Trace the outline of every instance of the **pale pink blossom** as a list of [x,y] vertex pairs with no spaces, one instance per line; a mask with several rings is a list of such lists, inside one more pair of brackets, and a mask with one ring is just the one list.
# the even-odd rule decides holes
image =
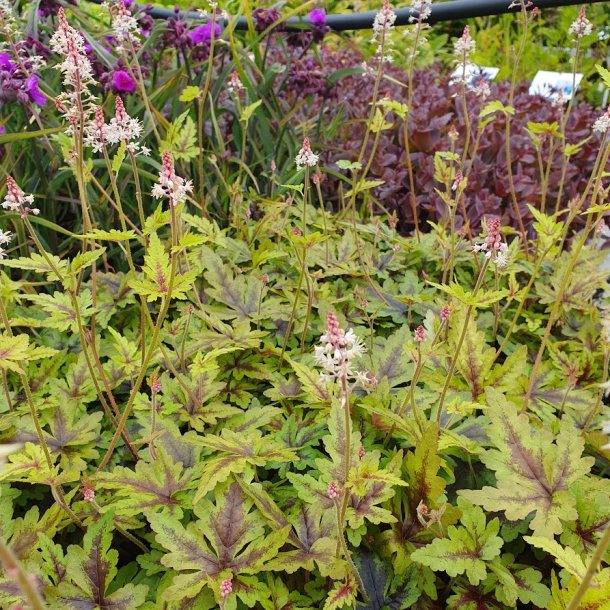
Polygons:
[[222,598],[226,598],[232,591],[233,589],[232,584],[232,580],[230,579],[226,579],[224,580],[223,580],[220,586],[220,594]]
[[579,14],[577,18],[571,25],[568,31],[574,38],[578,40],[591,34],[593,30],[593,26],[586,16],[586,10],[585,5],[582,5]]
[[418,14],[418,18],[412,16],[408,19],[412,22],[417,21],[425,21],[430,16],[431,12],[431,8],[432,0],[412,0],[411,5],[411,11]]
[[383,5],[374,18],[373,27],[373,36],[371,41],[377,44],[376,56],[381,62],[386,61],[391,62],[391,56],[386,53],[388,46],[388,34],[394,27],[397,15],[392,9],[389,0],[384,0]]
[[125,4],[124,0],[118,0],[116,4],[112,20],[112,28],[114,36],[120,43],[129,40],[134,41],[139,28],[137,20],[132,15],[130,10]]
[[353,371],[353,361],[363,355],[366,351],[365,345],[355,334],[351,328],[346,331],[340,328],[335,314],[331,312],[327,317],[327,325],[326,332],[321,336],[319,345],[315,346],[315,359],[317,364],[324,369],[323,376],[328,379],[335,378],[343,378],[355,380],[361,382],[368,379],[368,375]]
[[19,213],[22,218],[26,218],[30,214],[39,215],[39,209],[31,207],[33,205],[34,199],[33,195],[26,195],[19,187],[11,176],[8,176],[6,180],[7,193],[3,202],[2,203],[2,208]]
[[486,236],[482,244],[477,244],[472,248],[476,252],[484,252],[486,258],[491,260],[498,268],[504,268],[508,262],[507,252],[508,248],[502,237],[500,230],[500,220],[497,218],[488,218],[486,224]]
[[318,163],[319,157],[318,155],[314,154],[311,148],[309,138],[305,137],[303,141],[302,147],[296,157],[295,162],[298,170],[300,170],[304,167],[314,167]]
[[461,37],[454,43],[454,51],[461,63],[465,63],[468,58],[476,49],[476,42],[472,38],[468,26],[466,26]]
[[162,169],[159,176],[159,182],[154,185],[152,191],[153,197],[158,198],[167,197],[172,205],[175,206],[185,201],[189,193],[193,191],[192,181],[184,179],[176,175],[173,160],[169,152],[162,153]]
[[610,108],[596,120],[592,128],[594,133],[605,134],[610,127]]
[[227,85],[227,88],[230,93],[237,93],[240,91],[244,90],[244,85],[243,85],[238,73],[237,70],[233,70],[233,71]]
[[5,231],[0,230],[0,259],[4,259],[7,255],[6,250],[2,246],[6,245],[12,241],[13,237],[12,233],[8,231],[4,232]]

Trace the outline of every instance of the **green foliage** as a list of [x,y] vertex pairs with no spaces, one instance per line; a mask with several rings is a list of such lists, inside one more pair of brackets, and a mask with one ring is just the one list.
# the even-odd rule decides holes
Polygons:
[[[0,165],[40,207],[40,214],[7,208],[0,236],[0,608],[32,607],[38,594],[48,608],[135,610],[329,610],[484,609],[543,608],[565,610],[582,583],[592,579],[577,608],[610,608],[610,558],[604,536],[610,525],[609,451],[604,426],[610,417],[604,394],[610,361],[607,250],[601,248],[610,193],[600,136],[582,124],[571,142],[565,126],[578,121],[535,100],[542,116],[525,118],[519,92],[480,104],[471,92],[440,100],[436,110],[390,98],[397,87],[410,99],[411,65],[448,57],[442,47],[458,31],[411,27],[392,51],[409,74],[384,65],[378,81],[343,63],[329,76],[307,58],[329,57],[342,45],[332,37],[326,50],[275,30],[270,39],[253,27],[237,33],[228,21],[217,44],[177,50],[161,22],[133,49],[120,47],[126,69],[139,77],[135,92],[123,95],[128,114],[143,124],[138,141],[82,146],[79,120],[69,129],[52,103],[34,109],[3,97]],[[538,39],[569,49],[568,28],[578,9],[571,7],[553,17],[555,29],[533,20],[518,33],[512,16],[470,22],[478,44],[474,59],[511,75],[510,42],[523,51],[514,79],[541,67],[562,68],[571,53],[539,48]],[[124,66],[90,31],[111,32],[107,10],[82,4],[67,11],[96,53],[95,72]],[[35,33],[47,42],[56,21],[40,16],[38,3],[17,3],[16,29]],[[599,159],[584,193],[570,182],[583,154]],[[513,159],[514,176],[506,180],[504,128],[526,152]],[[48,69],[39,82],[49,99],[66,92],[59,72]],[[92,85],[90,100],[110,119],[114,95]],[[294,163],[306,135],[317,159],[307,174]],[[363,106],[351,116],[350,95],[337,96],[347,78],[354,79]],[[481,165],[493,167],[495,191],[464,189],[479,185]],[[480,229],[480,217],[498,213],[503,228],[493,237]],[[541,155],[539,181],[521,171],[532,151]],[[411,197],[411,160],[430,186]],[[579,52],[589,78],[600,48]],[[320,100],[301,95],[299,82],[318,83]],[[444,143],[441,137],[454,119],[472,118]],[[410,48],[415,33],[429,38],[413,60]],[[341,128],[354,131],[357,145],[342,149]],[[222,8],[241,17],[245,4],[229,1]],[[354,9],[343,0],[324,5],[329,11]],[[501,210],[495,199],[507,196],[518,209]],[[391,198],[400,200],[399,219],[385,208]],[[600,26],[605,9],[598,5],[588,15]],[[283,18],[310,9],[282,5]],[[167,200],[169,187],[186,194],[180,202]],[[421,218],[416,231],[408,224],[415,208]],[[608,86],[608,70],[599,65],[595,73]],[[516,135],[509,128],[519,121],[528,127]],[[146,143],[151,156],[133,153]]]
[[539,429],[533,430],[526,415],[517,413],[516,407],[497,391],[490,388],[487,391],[490,423],[489,438],[495,448],[486,451],[480,458],[496,474],[496,487],[485,487],[479,491],[464,491],[460,494],[490,511],[503,511],[509,520],[524,519],[532,513],[536,513],[530,524],[535,536],[551,536],[561,533],[563,528],[562,521],[570,521],[576,518],[575,500],[570,493],[570,485],[588,473],[594,462],[593,458],[583,458],[584,441],[571,421],[561,420],[558,436],[554,439],[551,431]]
[[460,498],[458,502],[458,506],[462,512],[460,519],[461,526],[449,526],[446,538],[437,538],[430,544],[415,551],[411,555],[412,560],[423,564],[436,571],[442,570],[452,577],[465,573],[471,585],[477,585],[487,576],[487,563],[499,556],[504,541],[498,535],[500,527],[498,518],[486,523],[485,513],[479,508]]

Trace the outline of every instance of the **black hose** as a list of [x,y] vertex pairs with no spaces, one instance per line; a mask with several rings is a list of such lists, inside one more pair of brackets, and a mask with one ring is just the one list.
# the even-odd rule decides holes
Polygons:
[[[518,0],[514,1],[511,6],[510,0],[452,0],[448,2],[433,3],[427,23],[433,23],[516,12],[520,11],[520,4]],[[334,31],[358,30],[371,29],[377,11],[368,11],[359,13],[327,15],[326,24]],[[552,8],[608,1],[609,0],[533,0],[532,5],[541,9]],[[408,8],[395,9],[397,16],[395,25],[399,26],[411,24],[410,18],[417,15]],[[282,25],[288,30],[310,25],[308,17],[294,17],[283,21]],[[176,15],[174,10],[155,6],[149,13],[154,18],[165,19]],[[200,18],[200,14],[195,11],[179,11],[180,16],[186,19],[195,19]],[[248,26],[246,18],[242,17],[235,22],[235,28],[239,30],[246,30]],[[88,0],[99,4],[104,0]]]

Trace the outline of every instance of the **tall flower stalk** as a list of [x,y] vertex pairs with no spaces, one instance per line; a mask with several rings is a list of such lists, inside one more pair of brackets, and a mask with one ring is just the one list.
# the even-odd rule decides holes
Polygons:
[[[355,370],[355,361],[367,351],[365,345],[355,334],[351,328],[346,331],[340,327],[336,315],[332,312],[327,315],[326,331],[320,338],[319,344],[315,346],[315,363],[323,369],[321,376],[324,380],[337,382],[339,386],[339,399],[344,413],[345,443],[343,459],[344,464],[343,481],[343,489],[339,489],[336,483],[332,481],[329,487],[329,497],[336,501],[338,537],[337,546],[337,556],[343,551],[346,560],[351,564],[355,576],[361,585],[360,577],[352,561],[345,539],[345,517],[350,497],[350,478],[352,443],[352,424],[350,406],[350,398],[352,390],[356,384],[368,385],[370,381],[367,373]],[[361,586],[363,593],[365,588]]]

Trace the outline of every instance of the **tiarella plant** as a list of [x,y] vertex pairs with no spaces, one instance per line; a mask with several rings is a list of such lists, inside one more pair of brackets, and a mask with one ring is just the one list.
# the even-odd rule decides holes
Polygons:
[[[146,9],[126,0],[103,6],[50,1],[13,3],[0,0],[0,372],[0,608],[335,610],[544,608],[560,610],[610,608],[610,414],[605,394],[610,386],[610,304],[606,255],[610,143],[608,110],[559,95],[554,101],[527,93],[532,44],[550,32],[571,47],[566,72],[585,71],[584,91],[595,102],[591,62],[607,49],[595,41],[601,7],[540,13],[526,1],[516,0],[517,16],[430,27],[431,1],[412,0],[410,25],[399,29],[392,4],[383,2],[367,36],[341,38],[327,26],[327,12],[345,8],[341,3],[270,6],[231,2],[153,22]],[[508,23],[500,82],[488,81],[472,64],[494,55],[489,35]],[[599,63],[594,75],[609,90],[610,72]],[[302,28],[285,28],[286,17],[309,16]],[[245,17],[247,30],[236,30],[237,16]]]

